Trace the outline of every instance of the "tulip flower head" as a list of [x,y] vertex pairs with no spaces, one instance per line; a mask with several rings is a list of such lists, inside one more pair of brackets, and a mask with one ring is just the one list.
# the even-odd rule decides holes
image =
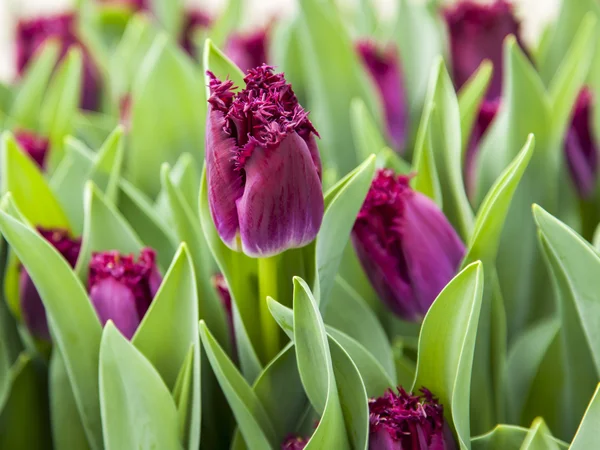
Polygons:
[[306,446],[308,442],[307,440],[301,437],[293,435],[291,435],[285,439],[281,446],[281,450],[303,450]]
[[202,29],[207,29],[211,26],[212,22],[211,18],[203,12],[195,9],[186,12],[182,29],[180,44],[187,54],[194,57],[195,53],[195,49],[194,36],[197,30]]
[[244,72],[268,63],[267,51],[268,43],[268,29],[260,29],[249,34],[234,34],[229,37],[225,48],[225,52],[230,59]]
[[465,246],[442,212],[433,201],[424,195],[411,189],[408,176],[396,176],[392,170],[385,169],[377,173],[358,216],[352,231],[352,240],[360,261],[375,290],[392,311],[405,320],[418,322],[422,319],[437,296],[450,280],[455,276],[465,252]]
[[[23,319],[30,333],[37,338],[48,341],[50,340],[50,336],[45,308],[38,292],[26,269],[22,267],[19,278],[19,290],[20,306]],[[71,267],[75,266],[81,247],[81,238],[72,238],[68,231],[63,229],[45,228],[39,227],[38,231],[46,241],[50,243],[64,258]]]
[[596,185],[596,181],[598,168],[598,144],[592,129],[592,110],[594,101],[592,92],[588,88],[584,88],[580,93],[574,108],[572,121],[565,140],[565,153],[571,177],[579,194],[583,198],[588,198],[593,192]]
[[245,78],[246,87],[235,94],[232,81],[220,81],[209,71],[211,92],[206,135],[206,161],[209,205],[218,233],[226,245],[254,257],[272,256],[287,249],[305,246],[315,238],[322,222],[324,205],[321,183],[321,163],[315,137],[317,133],[308,118],[308,114],[300,105],[290,85],[286,83],[283,74],[274,74],[272,67],[264,65],[258,68],[249,70]]
[[450,50],[452,65],[452,75],[456,88],[460,89],[470,77],[474,74],[481,63],[488,58],[493,64],[494,72],[487,94],[487,99],[495,99],[500,97],[502,89],[503,45],[504,39],[509,35],[515,35],[520,46],[525,49],[520,37],[520,23],[515,17],[512,4],[506,0],[496,0],[491,4],[483,4],[470,0],[464,0],[446,10],[444,16],[448,26],[450,41]]
[[403,78],[395,47],[390,46],[386,49],[379,49],[373,41],[364,40],[357,43],[356,48],[361,59],[377,88],[384,110],[387,126],[388,134],[393,146],[397,150],[402,150],[405,143],[408,124],[408,109],[406,95],[403,86]]
[[32,132],[24,130],[15,131],[15,139],[23,151],[42,169],[45,167],[45,162],[49,147],[49,140]]
[[88,287],[91,301],[103,326],[109,320],[113,321],[115,325],[127,339],[131,339],[137,329],[155,296],[163,279],[156,266],[156,254],[152,249],[144,248],[136,262],[133,255],[122,255],[116,251],[93,253],[89,266]]
[[396,394],[390,389],[381,397],[369,400],[370,422],[368,450],[400,450],[404,449],[419,450],[453,450],[457,448],[456,443],[449,428],[444,420],[443,407],[433,395],[426,388],[421,388],[421,395],[415,395],[409,394],[400,386]]
[[30,20],[20,21],[17,26],[17,67],[19,75],[23,75],[26,67],[35,54],[48,39],[57,39],[61,47],[61,60],[72,46],[78,46],[82,49],[83,63],[83,74],[80,103],[81,108],[88,110],[97,110],[99,106],[100,86],[100,75],[97,67],[90,54],[83,45],[77,35],[76,28],[76,18],[74,14],[63,14],[59,15],[43,17]]
[[233,355],[237,354],[236,346],[234,322],[233,317],[232,300],[230,292],[225,279],[222,274],[217,274],[212,277],[212,283],[217,292],[222,305],[225,311],[228,325],[231,343],[234,350]]

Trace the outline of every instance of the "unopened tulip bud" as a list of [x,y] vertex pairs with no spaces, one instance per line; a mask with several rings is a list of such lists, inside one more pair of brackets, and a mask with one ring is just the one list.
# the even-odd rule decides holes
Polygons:
[[41,169],[45,169],[45,162],[49,147],[49,140],[32,132],[23,130],[19,130],[15,132],[15,139],[21,148]]
[[225,48],[225,52],[230,59],[244,72],[268,63],[267,49],[268,47],[268,29],[261,29],[249,34],[234,34],[229,37]]

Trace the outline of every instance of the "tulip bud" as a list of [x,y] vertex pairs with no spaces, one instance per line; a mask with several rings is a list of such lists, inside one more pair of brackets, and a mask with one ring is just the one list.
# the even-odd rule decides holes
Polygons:
[[[39,294],[32,281],[26,269],[22,267],[19,277],[19,291],[20,307],[23,319],[30,333],[37,338],[49,341],[50,337],[45,308]],[[59,229],[54,229],[38,228],[38,232],[62,255],[71,267],[75,266],[81,247],[81,238],[72,238],[67,230]]]
[[180,45],[191,57],[195,55],[195,49],[194,36],[197,30],[202,29],[208,29],[211,25],[212,22],[209,16],[198,10],[190,10],[186,12],[182,30]]
[[133,255],[122,255],[116,251],[93,253],[89,268],[88,285],[91,301],[103,326],[109,320],[113,321],[115,325],[127,339],[131,339],[142,320],[160,286],[162,280],[155,263],[156,254],[153,249],[144,248],[136,262]]
[[598,168],[598,149],[597,142],[592,129],[592,109],[594,101],[592,93],[588,88],[584,88],[580,93],[574,108],[572,121],[565,140],[565,153],[570,173],[573,181],[579,194],[582,198],[589,198],[593,193],[595,187]]
[[245,78],[246,87],[238,93],[233,93],[233,83],[229,80],[222,82],[209,72],[211,93],[206,135],[206,163],[209,205],[218,233],[226,245],[254,257],[272,256],[288,249],[305,246],[315,238],[322,222],[324,203],[320,180],[321,164],[315,137],[316,132],[283,74],[273,74],[273,67],[265,66],[250,70]]
[[457,89],[461,88],[470,77],[474,74],[481,63],[487,59],[493,63],[494,71],[487,95],[488,100],[500,97],[502,89],[503,40],[509,35],[515,35],[520,46],[525,49],[520,38],[520,24],[514,15],[512,4],[505,0],[496,0],[491,4],[483,4],[470,0],[464,0],[446,10],[444,14],[449,30],[452,73],[455,85]]
[[399,386],[397,395],[390,389],[381,397],[369,400],[370,422],[368,450],[400,450],[404,449],[419,450],[453,450],[457,448],[455,440],[443,417],[443,406],[439,404],[437,399],[426,388],[421,388],[421,395],[408,394],[403,388]]
[[439,293],[455,275],[465,253],[465,246],[442,212],[433,201],[424,195],[411,189],[409,184],[410,178],[406,176],[397,176],[390,169],[378,171],[356,220],[352,233],[352,240],[359,259],[375,290],[392,311],[405,320],[417,322],[422,319]]
[[230,59],[244,72],[262,65],[268,63],[267,51],[268,43],[268,29],[261,29],[249,34],[234,34],[229,37],[225,48],[225,52]]
[[43,170],[45,166],[45,161],[49,147],[49,141],[46,137],[39,136],[32,132],[23,130],[15,131],[15,139],[23,151]]
[[403,150],[406,138],[408,123],[408,109],[402,74],[395,47],[391,46],[384,50],[380,49],[371,41],[360,41],[355,45],[365,67],[376,85],[384,110],[388,134],[393,146],[397,150]]
[[306,446],[308,442],[307,440],[301,437],[293,435],[289,435],[282,444],[281,447],[282,450],[303,450]]
[[233,318],[232,301],[230,292],[225,279],[222,274],[217,274],[212,277],[212,281],[213,285],[217,291],[222,304],[225,310],[232,346],[234,350],[233,353],[235,356],[237,353],[236,348],[235,331]]

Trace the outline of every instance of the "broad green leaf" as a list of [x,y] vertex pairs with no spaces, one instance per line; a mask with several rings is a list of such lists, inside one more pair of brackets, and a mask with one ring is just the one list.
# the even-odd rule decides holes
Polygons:
[[[223,80],[229,79],[233,81],[235,87],[242,89],[245,87],[244,76],[243,72],[214,44],[212,40],[206,39],[203,54],[203,66],[204,72],[209,71],[213,73],[218,79]],[[206,79],[206,98],[210,98],[210,92],[208,79]]]
[[369,189],[374,176],[375,166],[375,157],[371,156],[325,194],[325,212],[322,224],[316,239],[316,250],[317,272],[319,287],[320,308],[324,310],[329,299],[329,295],[334,283],[344,251],[357,215]]
[[222,47],[226,44],[226,41],[232,32],[239,28],[244,12],[244,0],[227,0],[225,9],[218,19],[214,23],[211,27],[209,34],[210,38],[217,46]]
[[206,241],[228,285],[232,299],[235,338],[240,360],[240,366],[245,377],[249,382],[253,382],[262,370],[262,367],[254,347],[260,342],[260,327],[257,319],[258,299],[247,287],[256,282],[256,261],[227,247],[220,238],[213,222],[208,202],[208,190],[206,178],[206,169],[204,168],[202,177],[199,202],[200,220]]
[[63,357],[58,349],[54,347],[49,368],[49,390],[50,408],[52,431],[52,442],[56,450],[62,450],[79,449],[84,450],[89,449],[87,438],[82,424],[66,369]]
[[185,12],[183,0],[150,0],[150,8],[160,24],[171,36],[179,36],[182,28]]
[[378,103],[375,88],[362,66],[340,15],[333,2],[314,0],[301,0],[299,4],[300,10],[300,27],[303,45],[301,51],[304,63],[308,102],[306,106],[311,112],[311,119],[322,138],[319,143],[325,166],[335,168],[342,177],[353,170],[362,158],[352,138],[351,103],[356,98],[363,99],[376,123],[380,124],[382,108]]
[[463,163],[466,150],[470,140],[474,125],[478,116],[481,104],[484,98],[492,76],[493,66],[491,62],[486,59],[479,67],[475,73],[465,84],[458,93],[461,129],[461,139],[463,150]]
[[10,372],[11,382],[10,391],[3,407],[0,411],[0,448],[13,449],[42,450],[47,448],[50,440],[50,418],[47,412],[44,398],[47,394],[42,374],[34,368],[34,363],[29,355],[23,353],[12,367]]
[[178,420],[176,406],[168,388],[152,365],[128,340],[123,337],[110,320],[104,327],[100,351],[99,377],[103,435],[106,450],[116,449],[154,448],[175,449],[180,448]]
[[445,416],[455,432],[461,449],[470,449],[470,431],[469,404],[471,371],[483,291],[483,271],[481,263],[477,262],[466,267],[444,288],[430,308],[424,320],[419,337],[417,371],[412,388],[413,391],[423,386],[433,392],[445,407]]
[[[527,428],[511,425],[499,424],[493,430],[483,435],[477,436],[472,438],[471,442],[473,450],[520,450],[521,446],[525,439],[529,431]],[[567,449],[568,445],[561,441],[551,438],[557,444],[559,449]]]
[[363,100],[359,98],[352,99],[351,106],[351,128],[355,144],[358,151],[357,157],[364,160],[372,154],[378,154],[381,150],[387,146],[385,139],[373,119],[366,105]]
[[172,390],[172,394],[177,407],[179,426],[180,439],[184,441],[188,433],[187,429],[192,412],[191,407],[193,402],[189,401],[193,398],[192,380],[193,378],[194,356],[194,348],[191,346],[179,371],[175,384]]
[[242,435],[249,450],[276,449],[279,444],[275,439],[275,433],[271,422],[262,404],[244,378],[216,341],[204,323],[200,322],[200,334],[204,348],[207,354],[214,372],[233,412]]
[[526,436],[524,441],[521,446],[521,450],[559,450],[559,446],[551,437],[550,431],[542,418],[537,418],[532,424],[531,428]]
[[[64,357],[67,372],[82,419],[91,448],[98,450],[102,448],[102,440],[98,391],[98,358],[101,330],[100,323],[84,288],[68,264],[52,246],[34,230],[20,222],[4,211],[14,207],[10,195],[4,197],[0,211],[0,230],[19,259],[27,269],[41,297],[48,315],[55,343]],[[52,267],[52,271],[48,271],[48,267]]]
[[184,362],[192,345],[194,349],[193,382],[193,393],[191,415],[188,419],[190,432],[185,441],[189,442],[189,448],[198,448],[200,437],[200,364],[198,324],[198,303],[196,283],[192,261],[186,245],[182,244],[172,262],[151,305],[132,339],[132,343],[148,360],[158,372],[170,390],[174,388],[180,368]]
[[92,182],[88,182],[85,187],[84,200],[85,222],[81,249],[75,269],[82,281],[86,282],[88,265],[93,252],[112,250],[117,250],[122,253],[138,255],[142,249],[143,245],[135,232],[113,205],[108,202],[99,190]]
[[48,228],[70,228],[66,215],[49,187],[37,165],[21,150],[10,132],[4,132],[1,138],[2,166],[2,191],[11,193],[14,202],[27,220],[37,226],[42,226]]
[[[130,117],[131,123],[130,138],[126,164],[128,179],[150,197],[155,197],[160,190],[159,173],[162,163],[167,162],[174,164],[180,155],[187,152],[194,155],[199,166],[203,161],[204,127],[200,125],[206,122],[206,100],[202,83],[198,82],[199,78],[198,70],[182,52],[164,35],[160,35],[155,40],[140,67],[132,89]],[[156,111],[169,111],[169,114],[157,116]]]
[[39,113],[48,84],[53,73],[59,57],[60,47],[59,41],[49,40],[41,46],[41,48],[29,65],[18,89],[16,93],[12,108],[10,112],[10,116],[17,126],[35,130],[39,130]]
[[592,448],[598,443],[598,431],[600,423],[600,401],[599,388],[597,387],[591,400],[570,447],[571,450],[584,450]]

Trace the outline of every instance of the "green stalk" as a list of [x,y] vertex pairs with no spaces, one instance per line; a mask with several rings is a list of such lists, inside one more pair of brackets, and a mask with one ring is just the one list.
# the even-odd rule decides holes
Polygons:
[[280,350],[280,330],[278,325],[272,316],[268,308],[267,301],[267,297],[278,298],[278,282],[277,284],[278,272],[277,267],[278,255],[270,257],[258,259],[259,289],[259,300],[260,318],[263,346],[263,355],[266,363],[276,356]]

